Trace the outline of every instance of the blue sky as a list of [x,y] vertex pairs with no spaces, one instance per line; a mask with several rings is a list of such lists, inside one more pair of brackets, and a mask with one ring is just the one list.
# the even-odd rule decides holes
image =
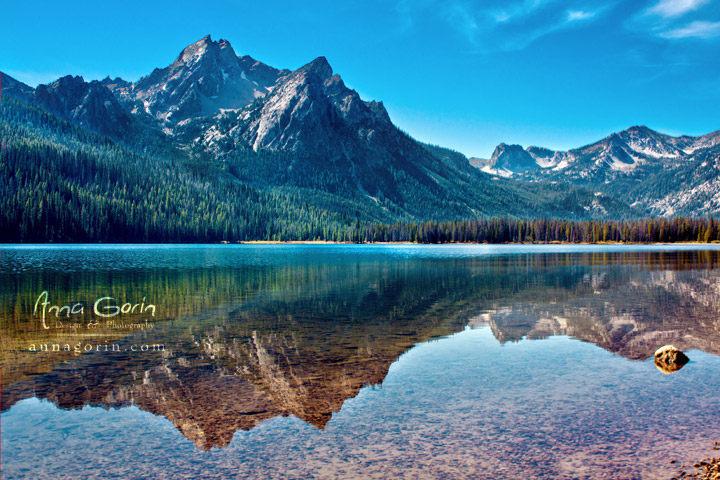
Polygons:
[[651,0],[647,1],[549,0],[485,1],[458,0],[264,1],[221,0],[204,2],[128,0],[118,2],[40,0],[32,3],[3,1],[0,7],[0,70],[34,86],[67,74],[79,74],[90,80],[112,75],[134,80],[172,62],[182,48],[209,33],[214,39],[227,38],[237,51],[279,68],[296,68],[323,54],[339,75],[365,99],[383,100],[396,125],[421,140],[453,148],[471,156],[488,157],[498,142],[566,149],[583,145],[630,126],[642,124],[669,134],[700,134],[720,129],[720,0]]

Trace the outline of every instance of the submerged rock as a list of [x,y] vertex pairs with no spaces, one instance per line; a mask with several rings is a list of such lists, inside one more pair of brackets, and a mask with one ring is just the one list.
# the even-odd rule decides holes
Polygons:
[[666,345],[657,350],[654,355],[654,362],[656,366],[662,373],[667,374],[673,373],[681,369],[684,365],[688,363],[689,359],[683,352],[673,345]]

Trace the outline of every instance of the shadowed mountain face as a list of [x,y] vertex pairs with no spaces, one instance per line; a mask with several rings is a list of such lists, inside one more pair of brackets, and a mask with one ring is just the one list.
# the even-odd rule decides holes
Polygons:
[[97,81],[87,82],[81,77],[66,76],[46,85],[41,85],[34,89],[14,79],[6,74],[2,74],[2,94],[35,105],[56,116],[90,131],[115,137],[119,137],[130,134],[130,128],[134,121],[131,115],[121,106],[115,97],[102,83]]
[[[118,78],[87,82],[81,77],[68,76],[34,89],[4,75],[2,94],[17,101],[6,109],[0,128],[23,133],[13,137],[11,146],[26,139],[51,143],[52,149],[77,151],[98,140],[61,126],[72,138],[58,138],[45,131],[38,137],[25,112],[29,103],[84,130],[112,138],[133,153],[153,156],[153,163],[167,162],[173,166],[173,178],[202,173],[214,189],[238,183],[269,193],[287,195],[343,218],[349,228],[355,218],[376,224],[400,221],[455,220],[497,215],[577,219],[620,218],[679,214],[693,216],[720,213],[720,134],[715,132],[699,137],[665,135],[643,126],[632,127],[587,146],[567,151],[500,143],[490,160],[468,159],[458,152],[421,143],[394,126],[382,102],[364,100],[343,82],[322,56],[293,71],[277,69],[247,56],[239,56],[227,40],[213,41],[209,35],[184,48],[169,66],[157,68],[134,83]],[[18,145],[23,165],[31,165],[28,145]],[[53,160],[44,169],[68,170],[67,164]],[[61,237],[77,240],[66,226],[61,226]],[[121,160],[113,168],[133,171]],[[118,217],[133,217],[134,213],[123,211]],[[43,203],[56,205],[61,202],[47,198]],[[300,229],[312,229],[314,221]]]
[[2,90],[2,94],[27,102],[30,102],[35,91],[30,87],[8,75],[3,73],[0,81],[0,85]]
[[[228,446],[236,430],[248,430],[270,417],[292,415],[320,428],[365,386],[382,384],[392,364],[414,345],[457,332],[467,327],[489,326],[499,342],[527,341],[565,334],[634,360],[648,359],[659,346],[672,343],[684,350],[702,350],[720,356],[720,332],[715,315],[720,307],[718,252],[541,254],[452,259],[393,256],[359,256],[343,248],[322,257],[310,250],[274,252],[246,247],[229,256],[201,250],[131,253],[98,251],[48,253],[41,263],[58,267],[37,267],[25,257],[31,252],[3,250],[2,329],[3,411],[27,397],[46,398],[65,410],[89,405],[116,408],[132,405],[168,419],[200,449]],[[157,314],[130,314],[99,322],[88,337],[84,326],[96,319],[93,302],[107,295],[131,303],[153,303]],[[48,316],[46,330],[33,310],[43,289],[52,304],[82,303],[84,312],[70,318]],[[109,351],[73,352],[75,344],[110,345]],[[142,345],[151,346],[147,352],[130,351]],[[103,269],[116,264],[112,275]]]
[[496,148],[486,166],[482,167],[484,172],[506,176],[510,176],[514,173],[519,173],[538,168],[535,158],[527,151],[519,145],[509,145],[502,143],[496,147]]

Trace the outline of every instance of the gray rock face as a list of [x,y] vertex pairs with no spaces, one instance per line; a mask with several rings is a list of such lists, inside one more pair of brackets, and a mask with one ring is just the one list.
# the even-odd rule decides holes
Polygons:
[[350,133],[353,138],[371,141],[377,128],[394,128],[382,103],[362,101],[356,91],[349,89],[338,75],[334,75],[325,57],[320,57],[278,81],[272,92],[240,116],[241,133],[238,138],[254,150],[287,151],[326,151],[330,148],[338,148],[337,142],[342,139],[339,133]]
[[135,108],[163,121],[176,122],[190,118],[217,114],[224,110],[234,110],[242,108],[268,93],[279,77],[287,73],[265,65],[248,56],[238,57],[230,44],[227,40],[212,41],[209,35],[184,49],[170,66],[161,69],[157,69],[131,86],[119,84],[112,91],[124,102],[135,102]]
[[518,173],[539,168],[539,167],[534,157],[520,145],[509,145],[502,143],[497,146],[490,159],[490,167],[497,170],[501,170],[513,173]]
[[99,133],[117,137],[124,135],[133,121],[131,115],[124,109],[113,95],[102,83],[97,81],[87,82],[80,76],[66,76],[46,85],[40,85],[35,89],[16,80],[6,74],[2,74],[2,94],[37,106],[80,127]]
[[693,157],[696,152],[713,147],[720,144],[720,130],[700,137],[681,136],[674,137],[654,131],[645,126],[635,126],[621,132],[613,134],[593,144],[567,151],[556,151],[541,147],[531,146],[525,149],[518,145],[508,145],[501,143],[496,149],[490,163],[493,168],[500,170],[504,169],[513,173],[520,173],[532,170],[538,174],[560,172],[568,179],[603,177],[603,179],[610,174],[621,175],[631,175],[641,171],[649,166],[663,166],[668,167],[685,162]]
[[81,77],[65,76],[52,83],[45,85],[40,85],[34,90],[33,95],[28,101],[72,123],[88,130],[117,137],[122,136],[130,126],[133,120],[127,111],[123,108],[112,94],[102,83],[97,81],[87,82]]
[[[86,129],[113,137],[134,149],[145,150],[148,136],[157,144],[177,146],[225,160],[237,150],[263,152],[276,159],[289,152],[287,165],[276,165],[263,173],[268,177],[283,169],[295,176],[322,178],[323,185],[352,190],[378,204],[385,198],[408,204],[421,188],[434,205],[452,205],[453,216],[471,217],[492,211],[484,204],[503,203],[494,213],[526,212],[529,204],[533,215],[538,196],[521,201],[489,187],[488,178],[478,173],[464,156],[421,145],[394,126],[381,102],[364,101],[337,76],[323,56],[294,71],[274,69],[248,56],[238,56],[226,40],[213,41],[209,35],[185,48],[169,66],[154,71],[134,83],[119,78],[88,82],[79,77],[65,77],[36,89],[3,75],[2,94],[33,104]],[[567,151],[499,144],[490,160],[472,159],[472,164],[487,173],[552,185],[553,191],[581,187],[582,205],[575,195],[566,201],[550,198],[547,212],[570,211],[574,215],[607,216],[607,198],[622,206],[623,215],[720,215],[720,131],[699,137],[665,135],[638,125],[585,147]],[[243,173],[233,165],[243,181],[253,181],[256,176]],[[298,167],[305,162],[305,170],[298,174]]]
[[666,345],[657,350],[654,355],[655,366],[663,373],[668,374],[676,372],[689,362],[689,358],[681,351],[673,345]]

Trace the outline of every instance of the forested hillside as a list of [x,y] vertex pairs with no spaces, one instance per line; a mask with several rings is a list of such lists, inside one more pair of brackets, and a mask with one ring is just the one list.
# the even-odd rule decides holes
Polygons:
[[105,137],[84,131],[37,108],[9,98],[3,98],[0,114],[0,242],[209,242],[257,239],[311,238],[352,223],[353,219],[311,205],[291,193],[275,194],[255,190],[233,179],[221,170],[210,168],[194,168],[184,153],[178,150],[173,155],[151,156],[136,153]]

